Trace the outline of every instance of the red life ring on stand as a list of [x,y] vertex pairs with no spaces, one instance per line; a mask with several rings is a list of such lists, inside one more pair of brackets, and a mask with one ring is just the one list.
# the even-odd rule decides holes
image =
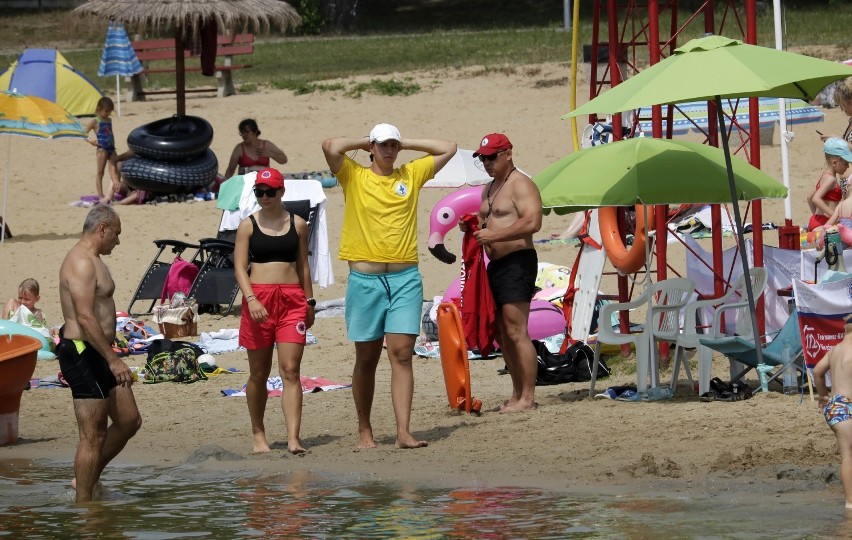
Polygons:
[[[631,274],[640,270],[646,262],[645,254],[646,236],[645,211],[642,205],[635,205],[636,223],[633,245],[629,248],[624,244],[623,237],[618,224],[618,207],[602,207],[598,209],[599,224],[602,241],[608,258],[616,269],[623,274]],[[654,211],[652,205],[648,210],[648,219],[650,223],[654,223]]]

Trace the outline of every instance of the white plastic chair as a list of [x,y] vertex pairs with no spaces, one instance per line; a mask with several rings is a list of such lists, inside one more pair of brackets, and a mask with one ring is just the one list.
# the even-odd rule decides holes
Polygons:
[[[598,362],[602,344],[623,345],[633,343],[636,349],[637,371],[637,392],[643,393],[648,391],[648,378],[650,373],[652,388],[659,386],[658,364],[656,354],[652,354],[651,347],[652,340],[669,338],[673,340],[680,331],[680,312],[689,300],[694,289],[693,281],[685,278],[672,278],[651,285],[636,299],[630,302],[607,304],[602,307],[599,315],[598,336],[594,351],[594,363],[590,391],[590,396],[594,395]],[[613,313],[636,308],[647,305],[644,329],[641,333],[625,334],[613,329],[609,323]]]
[[[649,288],[649,308],[646,314],[646,328],[650,333],[650,344],[651,350],[646,362],[637,364],[638,386],[646,380],[650,369],[651,387],[655,388],[659,386],[659,360],[656,342],[661,341],[676,343],[681,334],[681,313],[691,298],[694,292],[694,282],[686,278],[671,278],[652,284]],[[674,392],[674,385],[670,388]]]
[[[686,311],[683,329],[675,341],[676,348],[670,387],[675,388],[679,375],[680,366],[683,366],[689,382],[694,383],[686,358],[686,349],[697,349],[698,359],[698,369],[699,395],[708,392],[712,371],[712,350],[700,344],[699,339],[710,337],[716,338],[726,335],[722,323],[722,314],[727,317],[736,316],[735,334],[747,338],[753,335],[751,316],[745,290],[744,276],[740,276],[722,297],[692,302]],[[761,267],[749,269],[753,293],[756,301],[763,293],[767,282],[767,271]],[[715,308],[713,324],[711,328],[701,327],[701,315],[706,308]],[[727,303],[730,299],[738,299],[739,301]],[[700,330],[707,330],[707,333],[699,333]]]
[[[590,397],[595,396],[595,387],[602,344],[619,345],[634,344],[637,358],[647,358],[649,341],[646,331],[639,333],[623,333],[614,329],[611,324],[612,314],[618,312],[631,310],[646,305],[649,297],[649,290],[646,289],[644,293],[632,301],[623,303],[609,303],[602,306],[599,315],[598,333],[594,348],[594,355],[592,373],[590,384]],[[641,392],[647,388],[640,388]]]

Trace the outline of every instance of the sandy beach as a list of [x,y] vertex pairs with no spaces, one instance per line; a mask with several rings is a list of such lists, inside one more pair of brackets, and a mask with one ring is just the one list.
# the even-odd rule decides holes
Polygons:
[[[462,416],[449,410],[439,359],[415,358],[415,392],[411,425],[416,437],[430,441],[428,448],[412,451],[395,450],[387,360],[380,362],[373,419],[378,449],[357,451],[356,416],[349,389],[305,395],[301,437],[311,452],[299,459],[288,454],[279,400],[268,400],[266,429],[274,450],[267,455],[252,455],[246,399],[222,396],[221,389],[243,387],[246,374],[219,375],[195,384],[138,384],[133,387],[144,422],[117,461],[170,466],[209,455],[211,467],[285,472],[306,470],[389,480],[405,479],[454,485],[525,485],[564,489],[633,489],[637,485],[671,485],[684,490],[734,485],[831,491],[840,506],[839,457],[834,437],[810,399],[773,392],[735,403],[701,403],[683,379],[676,399],[648,404],[588,399],[588,382],[537,388],[538,410],[525,414]],[[485,71],[473,68],[399,74],[417,81],[424,90],[410,97],[365,96],[352,100],[335,91],[295,96],[290,91],[263,91],[221,99],[190,95],[186,112],[206,118],[216,130],[212,146],[223,172],[238,137],[237,123],[247,117],[257,118],[263,137],[274,142],[290,156],[284,172],[327,170],[319,144],[325,137],[366,135],[377,121],[396,124],[404,136],[456,140],[461,148],[475,148],[483,133],[505,132],[514,144],[515,164],[532,175],[571,151],[570,122],[559,119],[568,109],[570,66],[559,63]],[[41,282],[41,306],[50,324],[61,324],[57,277],[60,261],[77,239],[87,210],[68,204],[94,192],[95,151],[81,140],[44,141],[18,137],[0,140],[3,153],[10,144],[8,221],[14,237],[0,247],[0,294],[5,302],[25,277]],[[116,283],[116,306],[124,310],[156,250],[152,240],[169,237],[190,241],[215,235],[221,214],[214,201],[119,207],[122,225],[121,245],[106,259]],[[19,444],[0,448],[0,460],[44,458],[67,462],[69,478],[78,436],[68,389],[33,389],[22,396]],[[319,343],[306,348],[301,373],[349,383],[354,359],[342,317],[318,319],[312,330]],[[808,218],[804,197],[823,165],[821,143],[812,124],[797,128],[790,152],[794,221],[803,224]],[[425,189],[419,206],[421,267],[427,299],[442,294],[458,273],[458,266],[439,263],[427,250],[428,215],[435,202],[453,190]],[[497,374],[504,363],[499,359],[471,361],[473,394],[489,409],[509,395],[510,377]],[[328,189],[328,234],[334,257],[335,284],[315,291],[319,302],[344,297],[346,266],[336,258],[344,201],[340,187]],[[146,102],[122,103],[122,115],[113,120],[120,152],[133,127],[174,114],[174,99],[167,97]],[[538,244],[539,261],[571,266],[577,247],[559,244]],[[635,361],[613,359],[614,374],[599,386],[635,383]],[[773,145],[761,147],[763,170],[781,180],[780,150],[777,131]],[[238,309],[229,316],[202,315],[198,330],[207,331],[239,327]],[[831,108],[819,130],[828,134],[841,134],[847,119],[840,110]],[[218,366],[248,370],[245,352],[216,355]],[[549,215],[537,239],[565,229],[569,218]],[[764,221],[783,223],[783,201],[764,203]],[[34,376],[56,376],[57,361],[41,361]],[[669,260],[675,268],[684,268],[683,250],[672,247]],[[727,380],[727,362],[717,357],[713,370]],[[451,232],[446,244],[458,254],[460,234]],[[127,358],[130,366],[144,366],[144,354]],[[777,246],[777,233],[768,230],[765,243]],[[757,387],[755,375],[746,382]],[[605,292],[616,291],[605,281]]]

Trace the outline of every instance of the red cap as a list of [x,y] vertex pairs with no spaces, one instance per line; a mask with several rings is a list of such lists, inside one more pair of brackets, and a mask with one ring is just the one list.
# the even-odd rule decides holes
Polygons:
[[255,185],[265,185],[275,189],[280,189],[284,187],[283,176],[276,168],[265,168],[256,173]]
[[481,141],[479,149],[472,156],[477,157],[480,155],[493,155],[499,152],[513,148],[513,145],[505,135],[498,133],[493,133],[485,136]]

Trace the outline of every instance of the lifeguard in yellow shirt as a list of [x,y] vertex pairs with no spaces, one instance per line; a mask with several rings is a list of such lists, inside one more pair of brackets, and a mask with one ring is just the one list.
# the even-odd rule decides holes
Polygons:
[[[423,294],[422,278],[418,268],[417,235],[417,207],[420,189],[455,155],[457,146],[454,142],[434,139],[403,139],[396,127],[385,123],[374,126],[368,137],[326,139],[321,146],[329,166],[343,188],[345,205],[339,257],[348,262],[350,270],[346,295],[346,321],[348,338],[355,343],[355,366],[353,372],[352,387],[359,426],[359,448],[376,448],[370,418],[375,386],[375,374],[385,340],[391,366],[391,394],[397,428],[396,443],[397,448],[420,448],[428,443],[417,439],[409,432],[414,384],[412,357],[416,337],[420,331]],[[412,150],[428,154],[395,169],[395,162],[400,150]],[[365,168],[345,154],[356,149],[370,152],[371,165]]]

